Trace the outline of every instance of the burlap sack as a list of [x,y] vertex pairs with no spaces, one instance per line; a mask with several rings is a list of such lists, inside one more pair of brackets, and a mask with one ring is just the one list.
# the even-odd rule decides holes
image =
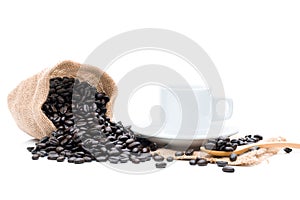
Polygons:
[[40,109],[47,98],[49,90],[49,79],[56,77],[71,77],[79,79],[81,81],[85,81],[97,88],[98,92],[105,92],[110,97],[110,101],[107,106],[107,115],[112,118],[112,106],[117,93],[117,86],[109,75],[97,67],[70,61],[64,61],[54,67],[46,69],[22,82],[8,95],[8,106],[11,113],[19,128],[28,134],[38,139],[48,135],[57,128],[52,123]]

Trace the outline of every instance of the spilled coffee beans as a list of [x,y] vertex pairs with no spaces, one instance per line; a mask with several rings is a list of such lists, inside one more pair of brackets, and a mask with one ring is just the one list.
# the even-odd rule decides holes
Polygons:
[[196,165],[197,164],[197,160],[190,160],[189,163],[191,165]]
[[236,170],[232,167],[228,166],[224,166],[222,169],[223,173],[224,172],[232,173]]
[[50,89],[47,99],[43,105],[42,110],[46,116],[50,119],[57,129],[48,136],[41,139],[36,143],[35,147],[29,147],[26,149],[32,153],[32,159],[36,161],[40,157],[46,157],[50,160],[55,160],[60,163],[66,160],[70,163],[80,164],[93,161],[102,162],[108,161],[111,163],[125,163],[129,161],[133,163],[148,162],[151,158],[150,150],[157,150],[157,145],[145,139],[137,138],[129,126],[125,127],[121,122],[113,122],[106,115],[106,106],[109,101],[109,97],[105,94],[97,91],[96,88],[90,85],[86,82],[81,82],[77,79],[64,77],[62,78],[58,77],[50,80]]
[[157,163],[155,164],[156,168],[166,168],[167,164],[168,163],[162,162]]
[[193,155],[194,151],[194,149],[189,149],[185,151],[185,155],[189,156],[192,155]]
[[173,162],[174,158],[175,157],[169,156],[165,159],[169,162]]
[[233,162],[237,160],[237,154],[233,153],[231,153],[229,157],[230,161]]
[[204,159],[200,159],[197,161],[197,165],[200,166],[207,166],[208,162]]
[[224,167],[228,165],[228,162],[224,161],[216,161],[217,166],[220,167]]

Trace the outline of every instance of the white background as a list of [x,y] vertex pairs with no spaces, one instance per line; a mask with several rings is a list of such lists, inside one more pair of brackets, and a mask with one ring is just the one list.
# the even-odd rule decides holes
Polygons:
[[44,3],[40,1],[0,1],[0,38],[1,72],[0,85],[1,147],[0,199],[26,199],[99,198],[124,199],[131,198],[148,199],[175,198],[182,199],[219,198],[242,199],[281,198],[298,199],[298,184],[291,182],[299,179],[300,155],[298,150],[289,155],[281,154],[270,159],[270,163],[251,167],[236,168],[236,174],[224,174],[215,166],[204,168],[188,166],[188,163],[178,162],[166,169],[155,173],[143,175],[130,175],[116,172],[96,163],[78,166],[62,163],[58,164],[44,159],[36,162],[31,160],[30,155],[25,149],[27,140],[32,139],[17,128],[7,109],[6,97],[9,92],[22,80],[47,67],[51,67],[61,61],[68,59],[83,63],[89,54],[100,44],[114,35],[134,29],[143,28],[161,28],[173,30],[183,34],[195,41],[206,51],[214,62],[222,78],[226,94],[234,100],[234,114],[229,124],[239,127],[241,134],[258,133],[266,137],[283,136],[290,140],[300,142],[299,129],[300,97],[299,93],[300,39],[300,4],[296,1],[205,1],[112,1],[107,2],[93,1],[51,1]]

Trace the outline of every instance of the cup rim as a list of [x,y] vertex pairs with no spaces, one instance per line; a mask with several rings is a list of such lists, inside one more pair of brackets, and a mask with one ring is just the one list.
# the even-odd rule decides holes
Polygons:
[[209,91],[210,91],[210,89],[206,87],[197,86],[193,86],[190,88],[183,86],[172,86],[168,87],[163,87],[159,90],[173,90],[171,89],[178,90],[188,90],[192,89],[192,91],[202,90]]

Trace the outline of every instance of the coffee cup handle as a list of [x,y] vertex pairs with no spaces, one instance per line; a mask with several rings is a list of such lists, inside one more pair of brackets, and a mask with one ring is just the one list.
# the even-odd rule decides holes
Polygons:
[[[213,111],[214,115],[213,120],[217,120],[215,121],[222,120],[226,120],[230,118],[231,118],[233,111],[233,103],[232,99],[222,98],[215,98],[214,101],[214,107],[213,105],[214,113]],[[227,103],[227,108],[224,115],[221,114],[221,116],[217,111],[217,104],[221,101],[223,101],[226,106]]]

